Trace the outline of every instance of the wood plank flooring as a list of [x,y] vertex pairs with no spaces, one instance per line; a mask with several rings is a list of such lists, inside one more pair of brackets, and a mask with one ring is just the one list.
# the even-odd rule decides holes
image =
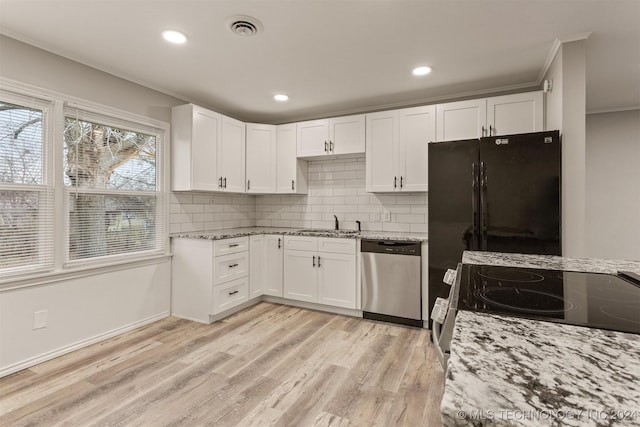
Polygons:
[[443,391],[443,376],[427,331],[270,303],[260,303],[219,322],[205,325],[175,318],[168,318],[0,379],[0,426],[203,426],[352,426],[440,426],[439,406]]

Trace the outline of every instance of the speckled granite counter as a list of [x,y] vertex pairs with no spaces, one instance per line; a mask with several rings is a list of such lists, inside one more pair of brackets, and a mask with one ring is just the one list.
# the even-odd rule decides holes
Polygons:
[[408,241],[427,241],[427,233],[421,233],[395,232],[373,231],[364,231],[357,233],[347,233],[336,236],[332,231],[323,232],[322,230],[307,231],[309,229],[285,228],[257,227],[248,227],[246,228],[239,228],[219,230],[188,232],[171,233],[169,237],[178,238],[190,238],[215,240],[238,237],[261,234],[303,235],[348,238],[353,238],[374,239]]
[[[617,332],[511,317],[464,311],[459,311],[456,318],[443,400],[441,406],[443,425],[450,426],[640,426],[640,335]],[[640,272],[640,262],[585,259],[572,259],[550,256],[464,252],[463,263],[609,273],[622,269]]]

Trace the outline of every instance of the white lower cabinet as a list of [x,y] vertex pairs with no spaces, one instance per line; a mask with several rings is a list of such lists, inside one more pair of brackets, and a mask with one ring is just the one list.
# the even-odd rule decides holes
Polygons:
[[355,255],[341,254],[320,252],[318,255],[318,290],[317,301],[322,304],[356,309],[356,262]]
[[317,256],[317,252],[310,252],[294,250],[285,250],[284,265],[284,298],[310,302],[317,302],[317,266],[316,262]]
[[280,297],[283,297],[283,266],[284,244],[284,239],[282,235],[265,235],[264,262],[264,281],[263,294]]
[[[284,298],[352,309],[356,308],[356,239],[321,238],[302,236],[285,236],[284,275]],[[331,252],[317,250],[321,248],[331,250]]]
[[249,275],[250,279],[250,288],[249,298],[252,299],[264,295],[283,297],[283,235],[255,235],[250,237],[250,251],[249,255],[250,263]]
[[249,270],[248,237],[215,241],[203,239],[177,238],[172,238],[172,315],[205,323],[210,323],[210,316],[221,313],[242,303],[248,301],[249,287]]

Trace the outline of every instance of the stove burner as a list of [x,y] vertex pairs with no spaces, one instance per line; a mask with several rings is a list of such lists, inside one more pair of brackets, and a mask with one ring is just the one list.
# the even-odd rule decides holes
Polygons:
[[545,278],[541,275],[524,269],[508,268],[500,267],[502,268],[487,268],[482,271],[478,271],[478,275],[490,279],[511,282],[527,283],[540,282]]
[[601,307],[600,310],[602,313],[613,318],[627,322],[634,323],[640,325],[640,317],[634,305],[633,312],[635,314],[635,318],[624,317],[624,312],[621,312],[621,308],[620,305],[607,305]]
[[565,301],[562,297],[544,292],[526,289],[510,288],[489,288],[483,291],[481,290],[475,290],[474,295],[483,301],[491,305],[517,312],[545,315],[559,315],[570,310],[575,306],[569,301]]

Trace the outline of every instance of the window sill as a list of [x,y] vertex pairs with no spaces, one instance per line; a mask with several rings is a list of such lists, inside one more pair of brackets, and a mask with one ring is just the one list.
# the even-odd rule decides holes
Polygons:
[[68,269],[44,273],[40,273],[29,276],[22,276],[0,281],[0,293],[6,291],[38,286],[47,285],[52,283],[116,271],[129,269],[154,264],[159,264],[171,260],[171,254],[161,254],[137,260],[101,266],[95,266],[77,267],[73,269]]

